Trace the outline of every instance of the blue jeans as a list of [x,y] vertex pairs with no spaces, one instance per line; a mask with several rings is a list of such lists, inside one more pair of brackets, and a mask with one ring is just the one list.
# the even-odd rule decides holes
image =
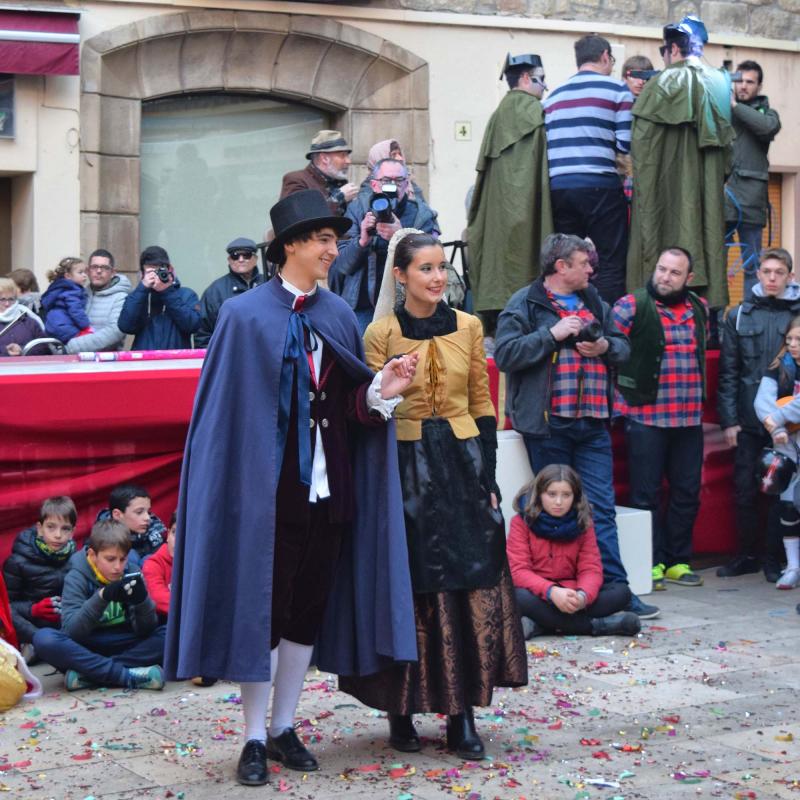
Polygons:
[[566,464],[575,469],[581,479],[586,496],[591,505],[597,541],[603,565],[605,583],[628,583],[628,577],[620,555],[616,522],[611,441],[606,420],[583,418],[574,419],[556,416],[550,418],[550,438],[541,438],[523,435],[530,463],[534,473],[551,464]]
[[75,670],[93,683],[102,686],[116,686],[127,687],[129,683],[128,667],[163,665],[166,626],[160,625],[145,637],[139,636],[126,626],[124,630],[98,629],[83,643],[72,640],[63,630],[39,629],[34,636],[34,649],[41,659],[64,673],[69,669]]
[[738,234],[741,262],[743,266],[744,280],[744,286],[743,299],[746,299],[752,288],[758,281],[756,272],[759,265],[759,258],[762,247],[762,238],[763,226],[741,222],[735,228],[735,223],[726,223],[726,244],[729,248],[734,243],[734,234]]

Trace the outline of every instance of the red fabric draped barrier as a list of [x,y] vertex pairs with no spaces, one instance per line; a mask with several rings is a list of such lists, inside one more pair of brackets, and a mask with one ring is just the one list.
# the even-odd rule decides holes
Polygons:
[[79,58],[78,13],[44,12],[33,10],[0,10],[0,73],[20,74],[79,75]]
[[[166,521],[176,506],[181,459],[199,373],[198,368],[171,369],[167,361],[163,367],[147,371],[118,371],[71,374],[4,375],[0,374],[0,562],[6,558],[17,532],[35,522],[42,499],[62,493],[73,497],[79,512],[77,536],[80,541],[87,535],[98,511],[106,506],[111,488],[127,481],[143,484],[151,493],[155,513]],[[718,428],[707,424],[700,516],[695,527],[695,552],[730,552],[735,541],[732,480],[732,450],[726,448]],[[620,503],[627,499],[627,472],[624,437],[619,423],[614,425],[615,481]],[[716,353],[709,353],[709,397],[705,422],[714,423],[717,364]],[[498,376],[492,359],[488,361],[492,397],[497,405]]]

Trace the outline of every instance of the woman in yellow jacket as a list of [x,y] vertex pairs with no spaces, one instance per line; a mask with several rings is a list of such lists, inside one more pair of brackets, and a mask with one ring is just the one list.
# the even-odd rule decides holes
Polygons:
[[[396,666],[371,676],[340,679],[340,688],[370,706],[388,711],[391,746],[405,752],[419,751],[421,744],[412,719],[413,713],[433,712],[447,715],[447,746],[466,759],[483,758],[485,748],[475,729],[472,706],[490,706],[495,686],[521,686],[527,682],[526,653],[506,557],[504,528],[494,476],[496,460],[496,417],[489,393],[481,323],[476,317],[449,308],[443,299],[449,268],[438,240],[414,229],[402,229],[393,236],[374,320],[364,334],[367,363],[375,371],[389,360],[404,353],[420,353],[416,376],[395,413],[409,558],[414,594],[419,662]],[[403,299],[395,305],[395,283],[400,284]]]

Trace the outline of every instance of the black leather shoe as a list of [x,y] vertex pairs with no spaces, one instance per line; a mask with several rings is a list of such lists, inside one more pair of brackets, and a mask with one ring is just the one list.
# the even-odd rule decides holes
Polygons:
[[766,581],[772,583],[776,583],[782,573],[781,565],[777,562],[771,559],[768,559],[764,561],[763,570]]
[[411,715],[390,714],[388,716],[389,728],[390,732],[389,741],[390,745],[395,749],[402,752],[417,752],[421,750],[421,743],[418,735],[413,723]]
[[473,713],[471,707],[461,714],[449,715],[447,723],[447,748],[456,752],[460,757],[470,760],[479,760],[485,756],[484,746],[475,728]]
[[316,771],[319,767],[317,760],[302,743],[293,729],[288,728],[276,738],[268,734],[266,751],[269,759],[280,762],[286,767],[293,770],[305,772]]
[[246,741],[237,766],[236,777],[238,783],[248,786],[256,786],[268,784],[267,753],[265,743],[255,739]]
[[736,557],[726,564],[720,567],[716,570],[717,577],[735,577],[747,574],[757,573],[761,567],[758,559],[752,556],[741,555]]

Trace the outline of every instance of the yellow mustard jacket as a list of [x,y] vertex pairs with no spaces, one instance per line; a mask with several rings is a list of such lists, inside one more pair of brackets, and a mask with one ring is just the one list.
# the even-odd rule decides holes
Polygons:
[[414,380],[404,393],[404,401],[395,409],[397,439],[401,441],[414,441],[422,438],[422,421],[432,417],[442,417],[448,420],[457,439],[466,439],[480,435],[475,419],[487,416],[495,416],[495,409],[490,397],[481,323],[477,317],[456,310],[457,328],[453,333],[422,340],[408,339],[403,336],[397,317],[393,314],[372,323],[367,329],[364,338],[367,364],[375,371],[381,370],[390,357],[418,352],[420,357]]

